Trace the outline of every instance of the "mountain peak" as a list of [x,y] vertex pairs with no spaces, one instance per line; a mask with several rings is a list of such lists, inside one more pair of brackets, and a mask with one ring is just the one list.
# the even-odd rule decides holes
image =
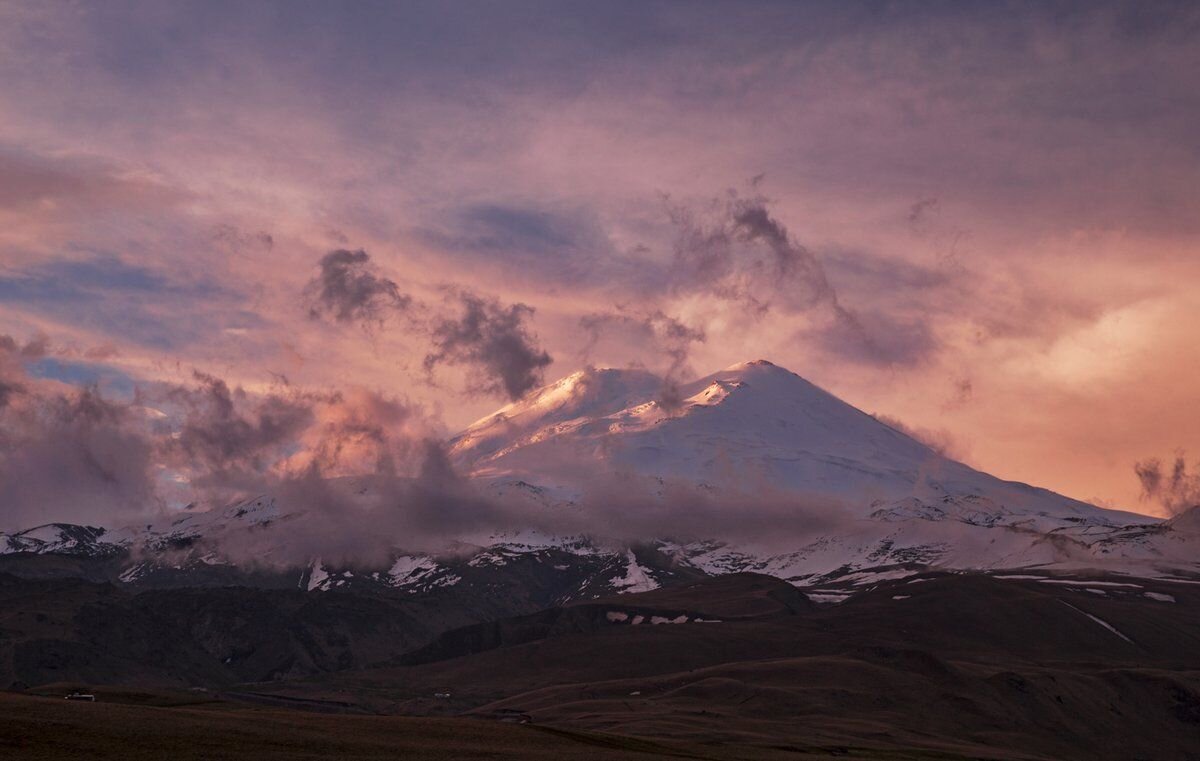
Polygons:
[[801,381],[807,384],[813,385],[802,376],[782,366],[765,359],[755,359],[734,364],[707,377],[724,377],[737,376],[746,378],[759,377],[769,377],[784,378],[794,381]]
[[[670,388],[675,404],[663,402],[667,386],[665,380],[643,369],[586,368],[541,388],[473,424],[451,441],[451,452],[462,467],[471,472],[504,470],[511,473],[533,471],[537,462],[575,450],[580,465],[593,469],[606,459],[615,465],[626,458],[639,459],[634,451],[651,458],[645,462],[684,458],[688,477],[707,478],[701,471],[714,455],[710,452],[697,459],[696,444],[702,441],[704,450],[727,451],[743,446],[784,463],[793,457],[788,452],[799,446],[804,452],[824,451],[843,459],[858,456],[858,445],[903,450],[906,464],[933,456],[928,448],[889,428],[790,371],[762,358],[734,364],[723,370]],[[660,441],[652,445],[633,442],[646,435]],[[663,438],[678,437],[673,444]]]
[[726,371],[730,371],[747,368],[773,368],[779,370],[784,370],[784,369],[765,359],[756,359],[737,363],[726,368]]
[[855,513],[868,514],[879,504],[914,499],[933,505],[965,496],[1023,514],[1066,515],[1107,520],[1100,509],[1027,485],[1005,482],[947,458],[790,371],[764,359],[753,359],[670,389],[676,404],[664,404],[664,380],[641,369],[587,368],[540,389],[472,425],[451,441],[451,452],[460,469],[480,478],[516,479],[575,492],[584,488],[580,478],[595,479],[608,475],[695,484],[737,492],[769,490],[831,500],[853,507]]
[[801,377],[783,367],[764,359],[756,359],[733,364],[713,375],[741,374],[748,375],[762,375],[767,376],[771,375]]

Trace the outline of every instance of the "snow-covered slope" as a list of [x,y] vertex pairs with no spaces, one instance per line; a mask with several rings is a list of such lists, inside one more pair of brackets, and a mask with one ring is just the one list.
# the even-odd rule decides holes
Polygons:
[[1102,566],[1118,571],[1155,573],[1168,569],[1196,569],[1198,535],[1193,529],[1144,515],[1103,509],[1034,486],[1001,480],[948,458],[784,369],[762,360],[736,365],[676,389],[673,405],[660,402],[661,385],[641,371],[591,370],[572,375],[472,425],[450,443],[456,463],[498,492],[519,483],[571,505],[584,500],[593,484],[691,484],[719,503],[725,494],[734,519],[745,495],[768,491],[779,501],[794,496],[798,512],[824,502],[842,518],[824,533],[796,535],[792,548],[779,552],[786,528],[766,542],[715,536],[711,540],[675,542],[660,537],[661,548],[680,562],[710,573],[754,570],[805,583],[841,578],[865,580],[922,566],[964,569],[1050,567],[1065,570]]
[[[409,595],[451,591],[539,588],[542,598],[563,601],[652,588],[682,579],[738,571],[762,571],[835,596],[855,587],[929,568],[997,571],[1031,569],[1082,572],[1092,569],[1160,577],[1200,575],[1200,509],[1170,521],[1104,509],[1025,484],[1003,481],[954,461],[782,368],[758,361],[739,364],[674,390],[667,405],[661,380],[642,370],[588,369],[553,383],[469,427],[448,444],[455,464],[482,492],[532,524],[464,531],[445,553],[417,554],[398,536],[390,560],[377,568],[336,567],[314,556],[267,581],[318,591],[364,584]],[[120,559],[119,581],[143,584],[244,583],[227,548],[252,546],[256,567],[282,567],[291,522],[305,519],[266,495],[208,512],[186,511],[158,523],[112,530],[56,524],[0,537],[0,554],[68,554]],[[536,519],[571,515],[572,536],[558,536]],[[340,484],[356,494],[369,494],[369,478]],[[755,513],[754,495],[770,494],[770,513]],[[625,513],[649,506],[657,521]],[[699,524],[696,500],[703,499],[708,523]],[[612,500],[613,493],[634,495],[634,501]],[[815,505],[822,520],[808,520]],[[600,486],[606,499],[593,499]]]
[[[588,486],[581,475],[619,474],[698,484],[735,493],[769,488],[796,495],[829,498],[861,518],[877,512],[882,520],[953,515],[969,522],[1010,521],[1013,516],[1048,518],[1047,529],[1055,523],[1085,521],[1105,525],[1153,522],[1144,516],[1105,510],[1029,485],[1003,481],[951,460],[781,367],[762,360],[736,365],[681,387],[682,402],[668,407],[656,400],[661,386],[643,371],[595,370],[576,373],[472,425],[452,441],[451,452],[459,466],[478,477],[503,481],[521,480],[544,487],[581,491]],[[968,496],[973,500],[950,504],[944,498]]]

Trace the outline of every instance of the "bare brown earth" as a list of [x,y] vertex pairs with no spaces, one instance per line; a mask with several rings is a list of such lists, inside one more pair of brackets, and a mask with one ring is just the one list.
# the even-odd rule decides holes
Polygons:
[[444,719],[385,716],[322,715],[290,710],[263,710],[217,701],[188,705],[185,699],[159,696],[158,705],[119,702],[128,696],[101,691],[99,703],[78,703],[51,697],[0,694],[0,757],[33,761],[68,759],[124,759],[129,761],[254,759],[258,761],[321,759],[402,759],[438,761],[511,758],[548,761],[574,758],[618,761],[665,758],[762,761],[840,758],[854,761],[907,758],[913,761],[954,758],[938,754],[860,754],[835,748],[815,750],[717,747],[540,726],[522,726],[469,718]]
[[[74,676],[0,697],[0,758],[712,758],[990,759],[1191,761],[1200,758],[1200,584],[1086,575],[1073,579],[998,579],[985,574],[930,574],[911,580],[882,583],[837,605],[817,606],[785,582],[752,574],[727,576],[645,593],[592,601],[454,629],[371,665],[256,683],[230,683],[226,673],[203,691],[180,688],[180,673],[160,671],[173,653],[152,653],[155,663],[117,689]],[[13,590],[5,638],[26,673],[70,672],[70,662],[49,670],[38,649],[14,634],[22,630],[62,647],[54,621],[75,621],[68,595],[51,604]],[[138,660],[129,646],[92,638],[86,673],[112,674]],[[353,652],[364,652],[355,637],[366,636],[373,652],[387,653],[384,635],[363,612],[363,630],[339,629]],[[103,620],[104,593],[87,586],[86,621]],[[67,690],[94,688],[99,702],[82,704],[61,700]],[[367,610],[348,598],[292,622],[343,609]],[[251,617],[259,602],[239,598],[236,620]],[[284,626],[297,637],[327,629],[311,623]],[[520,727],[499,722],[504,715],[527,714],[533,724]],[[189,670],[206,668],[206,654],[187,653]],[[196,626],[196,600],[175,629]],[[133,688],[131,682],[152,683],[159,672],[168,688]],[[122,660],[105,660],[109,645]],[[170,634],[170,620],[152,618]]]
[[[410,664],[344,673],[274,688],[280,693],[349,700],[381,712],[428,713],[523,711],[543,725],[737,748],[816,749],[865,754],[942,753],[950,757],[1056,759],[1197,759],[1200,751],[1200,585],[1107,578],[1126,587],[996,579],[983,575],[929,575],[921,581],[884,583],[839,605],[808,610],[795,603],[786,584],[760,576],[739,575],[679,588],[568,607],[540,635],[527,624],[496,626],[485,638],[454,632],[406,657]],[[597,610],[647,615],[640,626],[595,624]],[[664,619],[688,612],[721,622],[648,625],[655,608]],[[1146,592],[1173,597],[1174,603],[1147,597]],[[1115,627],[1115,634],[1088,615]]]

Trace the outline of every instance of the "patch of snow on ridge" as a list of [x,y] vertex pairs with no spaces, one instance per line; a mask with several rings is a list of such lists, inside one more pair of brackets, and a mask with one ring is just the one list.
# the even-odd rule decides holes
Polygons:
[[685,561],[694,567],[712,575],[719,575],[749,570],[761,570],[755,565],[761,562],[747,553],[730,547],[723,543],[715,541],[703,541],[681,546],[674,543],[661,543],[659,550],[671,556]]
[[437,569],[438,564],[429,557],[421,556],[401,555],[394,562],[387,574],[394,586],[398,586],[410,581],[416,580]]
[[34,542],[48,544],[69,541],[64,536],[61,526],[54,524],[49,524],[25,531],[20,534],[21,538],[34,541]]
[[456,574],[451,573],[438,578],[428,584],[430,588],[437,587],[446,587],[453,586],[462,581],[462,578]]
[[651,625],[668,624],[680,624],[688,622],[688,617],[685,615],[680,615],[675,618],[670,618],[663,616],[651,616]]
[[844,601],[850,596],[849,593],[842,593],[823,591],[821,592],[806,592],[805,595],[814,602],[819,603],[829,603],[836,604]]
[[1072,605],[1061,600],[1059,601],[1073,610],[1082,614],[1096,623],[1127,642],[1133,644],[1132,640],[1107,622]]
[[496,533],[481,537],[468,537],[472,544],[477,544],[492,551],[505,551],[516,554],[534,552],[542,550],[559,550],[575,555],[585,556],[605,554],[605,551],[594,545],[587,537],[579,535],[556,535],[533,529]]
[[660,584],[649,575],[650,571],[639,564],[632,550],[627,550],[625,575],[611,578],[609,584],[623,593],[630,593],[650,591],[659,588]]
[[487,566],[496,567],[504,567],[509,561],[510,555],[503,549],[496,549],[492,550],[486,550],[477,554],[468,561],[469,567],[479,568]]
[[919,572],[911,569],[884,569],[879,571],[865,570],[850,574],[836,577],[837,582],[858,586],[889,580],[899,580],[907,578]]
[[0,554],[9,554],[20,553],[89,555],[112,554],[119,549],[118,543],[113,540],[109,532],[103,528],[61,523],[51,523],[11,534],[0,532]]
[[139,563],[126,569],[119,574],[118,578],[123,583],[131,583],[137,580],[144,572],[149,564],[143,563]]
[[324,584],[329,578],[329,574],[324,568],[319,558],[313,562],[307,586],[307,591],[311,592],[317,590],[322,589]]

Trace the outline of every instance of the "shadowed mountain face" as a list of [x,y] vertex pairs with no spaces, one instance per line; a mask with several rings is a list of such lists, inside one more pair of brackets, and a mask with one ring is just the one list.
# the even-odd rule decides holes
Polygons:
[[422,643],[442,629],[470,622],[486,612],[430,599],[402,602],[376,597],[336,594],[315,596],[296,591],[251,589],[242,587],[176,589],[135,594],[109,585],[68,579],[31,581],[0,575],[0,643],[1,685],[27,686],[67,680],[104,684],[151,684],[184,686],[214,686],[282,678],[366,665]]
[[882,584],[839,605],[817,607],[796,598],[796,590],[769,577],[742,574],[661,590],[591,602],[448,633],[395,665],[279,687],[279,694],[340,699],[363,696],[377,709],[427,713],[466,712],[487,717],[502,709],[526,713],[537,723],[693,742],[854,754],[869,749],[881,758],[933,758],[1120,759],[1191,759],[1200,751],[1200,674],[1194,654],[1200,643],[1200,586],[1180,583],[1136,584],[1120,577],[1082,579],[928,575]]
[[[70,579],[0,577],[0,683],[55,695],[82,686],[111,701],[152,687],[176,691],[205,688],[212,723],[236,725],[246,708],[304,709],[338,713],[422,715],[529,721],[570,738],[600,736],[601,747],[704,758],[845,757],[849,758],[1142,759],[1185,761],[1200,753],[1200,613],[1200,579],[1145,579],[1115,574],[953,574],[925,572],[835,593],[829,587],[800,588],[771,576],[747,573],[687,580],[645,592],[603,596],[539,609],[538,585],[486,595],[464,583],[403,595],[391,588],[350,585],[321,591],[212,587],[159,590]],[[163,738],[190,732],[192,711],[158,710],[159,736],[128,742],[166,752]],[[533,738],[500,734],[495,751],[523,758]],[[251,734],[237,752],[261,746],[267,758],[284,738]],[[428,738],[414,757],[438,758],[432,726],[410,724]],[[121,713],[95,742],[125,742]],[[355,728],[364,738],[392,731],[384,718]],[[26,721],[41,708],[5,702],[16,721]],[[345,746],[346,758],[370,757],[371,749]],[[277,730],[293,737],[292,720],[280,716]],[[196,702],[189,690],[173,701]]]

